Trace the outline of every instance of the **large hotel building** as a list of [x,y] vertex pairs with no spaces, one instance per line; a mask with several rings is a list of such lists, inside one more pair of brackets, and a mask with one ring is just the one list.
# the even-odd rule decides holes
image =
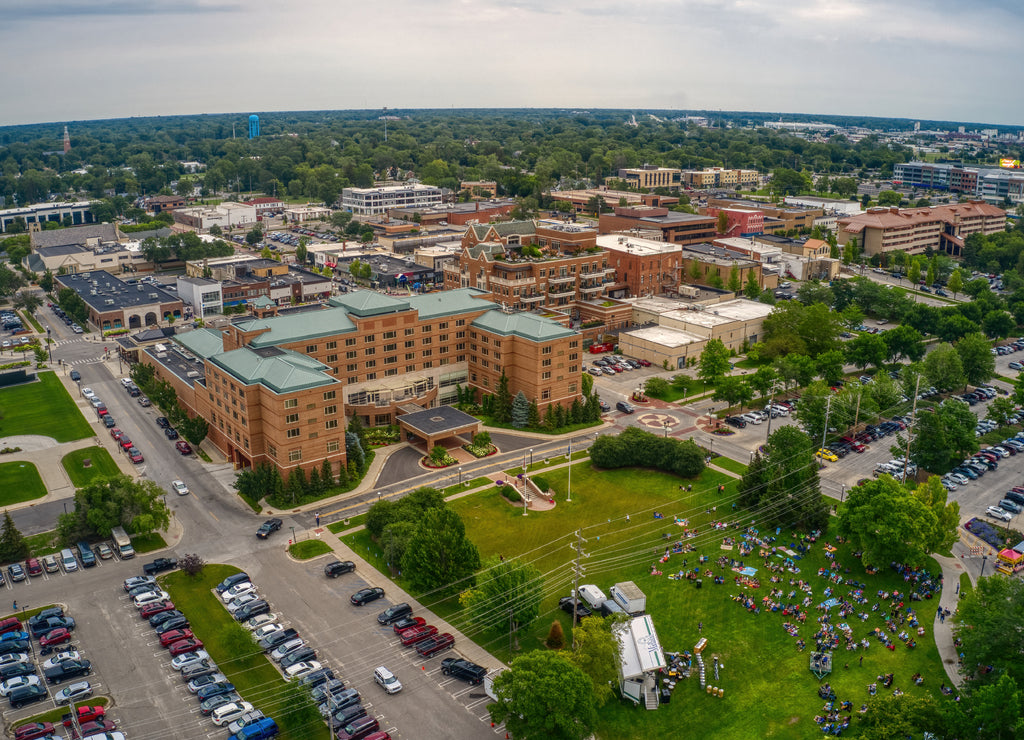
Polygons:
[[397,297],[361,290],[331,298],[327,307],[281,314],[267,302],[254,315],[235,320],[224,330],[198,329],[176,337],[177,346],[157,345],[140,354],[142,361],[155,367],[157,376],[171,383],[189,413],[201,416],[209,422],[209,439],[237,468],[272,463],[286,476],[293,467],[319,468],[326,458],[335,470],[346,463],[344,436],[349,417],[357,414],[366,426],[394,424],[402,413],[450,404],[456,400],[456,386],[477,389],[481,395],[495,392],[504,371],[513,395],[521,391],[543,411],[551,404],[569,405],[581,396],[581,335],[553,321],[530,313],[507,314],[497,308],[490,293],[471,287],[435,293]]

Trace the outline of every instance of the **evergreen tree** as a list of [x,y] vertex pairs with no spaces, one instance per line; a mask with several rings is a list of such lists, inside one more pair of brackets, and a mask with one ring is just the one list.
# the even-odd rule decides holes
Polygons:
[[331,463],[329,460],[325,459],[321,467],[320,476],[322,482],[325,490],[329,489],[335,485],[333,471]]
[[507,423],[511,421],[512,398],[510,393],[508,378],[503,371],[500,379],[498,389],[494,399],[493,415],[497,423]]
[[288,500],[293,504],[299,503],[306,494],[307,483],[305,473],[301,467],[296,467],[290,473],[287,480],[285,492]]
[[528,420],[528,427],[533,429],[541,427],[541,418],[538,405],[536,399],[530,401]]
[[555,428],[561,428],[567,425],[565,408],[558,402],[555,409]]
[[511,406],[510,415],[512,425],[517,428],[523,428],[527,426],[529,421],[529,402],[523,392],[519,391],[514,398]]
[[327,489],[323,486],[320,475],[319,468],[313,467],[309,474],[308,487],[311,494],[319,496]]
[[578,398],[574,399],[569,412],[569,422],[572,424],[577,424],[584,421],[584,412],[583,405]]
[[595,392],[588,397],[585,409],[585,421],[592,422],[599,421],[601,413],[599,397]]
[[356,475],[360,475],[365,471],[366,461],[365,453],[359,436],[354,432],[346,432],[346,451],[349,462],[355,465]]
[[557,428],[554,406],[553,404],[549,404],[546,409],[545,414],[544,412],[543,428],[549,431],[551,431]]
[[361,419],[357,414],[353,414],[352,418],[349,423],[347,431],[357,436],[361,447],[365,449],[366,445],[365,434],[365,428]]
[[3,527],[0,533],[0,556],[6,562],[23,560],[30,556],[28,545],[15,525],[9,512],[5,511]]

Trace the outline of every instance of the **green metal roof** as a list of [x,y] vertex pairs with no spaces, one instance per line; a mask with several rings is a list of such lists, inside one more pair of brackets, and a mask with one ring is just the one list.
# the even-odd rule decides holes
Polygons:
[[576,332],[563,326],[551,320],[528,313],[506,314],[497,310],[490,310],[473,321],[471,326],[487,330],[502,335],[513,335],[537,342],[541,342],[564,337],[575,336]]
[[409,305],[406,300],[367,290],[360,290],[334,297],[330,301],[331,305],[346,308],[349,313],[359,317],[366,317],[398,312],[408,310]]
[[319,338],[355,330],[355,326],[347,315],[348,311],[343,308],[333,308],[314,311],[299,312],[242,322],[237,325],[240,330],[246,332],[270,329],[254,339],[248,345],[257,348]]
[[220,354],[208,360],[245,384],[260,384],[279,394],[339,383],[324,371],[326,366],[304,355],[290,351],[277,348],[270,348],[261,352],[246,347]]
[[488,242],[480,242],[467,249],[467,250],[472,259],[478,259],[483,253],[492,258],[496,255],[504,255],[505,246],[497,242]]
[[223,341],[221,332],[215,329],[203,328],[180,334],[175,337],[175,341],[196,355],[205,359],[223,352]]
[[264,308],[276,305],[277,304],[267,296],[260,296],[250,304],[257,308]]
[[419,311],[419,319],[429,319],[490,308],[494,304],[480,297],[490,294],[486,291],[474,288],[460,288],[410,296],[407,300],[409,306],[413,309]]

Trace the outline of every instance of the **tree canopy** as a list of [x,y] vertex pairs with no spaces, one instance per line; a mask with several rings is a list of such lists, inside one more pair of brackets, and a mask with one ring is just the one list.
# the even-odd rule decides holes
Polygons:
[[764,454],[757,452],[739,484],[739,502],[745,506],[755,509],[769,521],[812,529],[823,527],[827,522],[828,508],[821,494],[817,461],[814,456],[815,445],[809,436],[794,426],[782,426],[772,433],[764,446]]
[[592,733],[596,719],[594,689],[593,682],[586,673],[560,654],[546,651],[532,651],[517,657],[508,668],[494,679],[493,688],[499,700],[487,706],[494,723],[504,722],[511,736],[517,740],[583,740]]

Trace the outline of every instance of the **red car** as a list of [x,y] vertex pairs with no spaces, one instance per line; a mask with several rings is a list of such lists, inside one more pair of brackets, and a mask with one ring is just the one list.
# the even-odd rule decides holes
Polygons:
[[[82,706],[77,709],[77,719],[80,724],[91,721],[104,719],[105,715],[105,708],[101,706]],[[70,727],[72,724],[72,715],[69,713],[64,715],[62,719],[65,727]]]
[[120,445],[124,451],[127,451],[133,446],[133,442],[126,435],[122,435],[118,440]]
[[143,619],[147,619],[159,613],[172,610],[175,608],[173,602],[166,600],[145,605],[140,611],[140,615]]
[[34,577],[43,574],[43,569],[38,559],[34,558],[29,558],[26,562],[26,569],[29,575]]
[[643,359],[639,359],[638,361],[641,365],[643,367],[651,367],[651,362],[647,360]]
[[176,449],[183,455],[188,455],[192,454],[192,449],[187,442],[183,440],[178,440],[175,444]]
[[33,722],[18,726],[14,731],[14,736],[15,740],[35,740],[52,734],[54,730],[53,724],[48,722]]
[[110,429],[110,433],[113,439],[118,440],[125,434],[119,428],[115,427]]
[[185,629],[175,630],[171,630],[160,635],[160,642],[161,646],[166,647],[178,641],[195,637],[190,629],[186,628]]
[[133,447],[128,452],[130,460],[133,464],[139,464],[144,462],[144,458],[141,452],[137,449]]
[[69,642],[72,638],[71,632],[65,628],[57,628],[40,637],[40,646],[43,647]]
[[107,407],[104,406],[102,407],[97,408],[97,412],[98,416],[102,418],[103,417],[109,414],[109,409],[108,411]]
[[110,732],[116,730],[116,725],[113,721],[102,719],[97,719],[81,724],[81,734],[72,728],[71,734],[71,738],[88,737],[99,735],[106,737],[103,733]]
[[417,651],[420,656],[427,658],[452,647],[454,643],[454,637],[449,633],[441,633],[421,642],[417,646]]
[[197,638],[192,637],[183,639],[169,645],[168,648],[171,656],[176,656],[184,653],[202,649],[205,644]]
[[411,646],[438,633],[437,627],[430,625],[423,625],[404,631],[401,635],[401,642],[403,646]]

